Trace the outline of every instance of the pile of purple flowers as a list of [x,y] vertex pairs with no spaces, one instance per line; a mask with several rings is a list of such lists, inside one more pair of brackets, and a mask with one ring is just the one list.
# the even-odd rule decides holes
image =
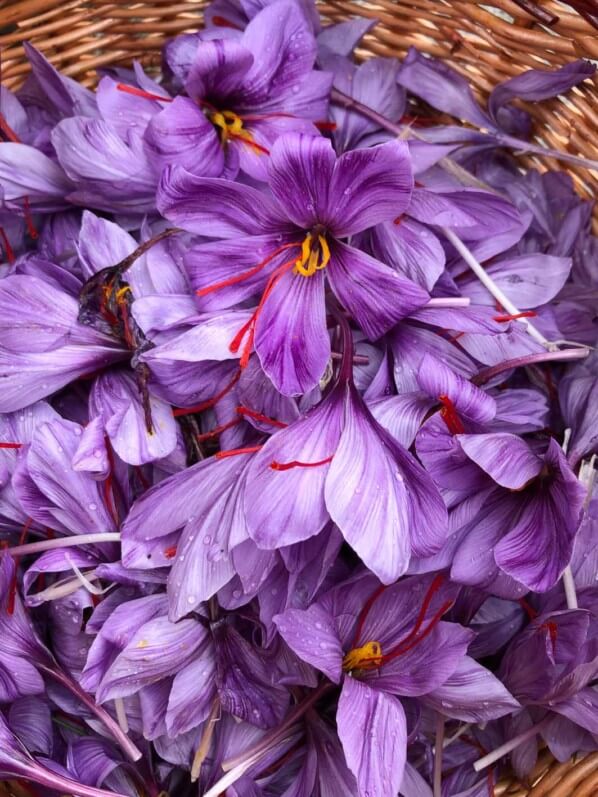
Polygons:
[[403,61],[377,57],[358,65],[352,52],[374,23],[362,19],[323,28],[311,0],[213,0],[201,32],[177,37],[165,47],[162,77],[154,81],[140,68],[106,70],[94,93],[57,72],[41,53],[26,44],[32,72],[18,93],[1,88],[0,202],[0,777],[25,782],[30,795],[70,794],[82,797],[487,797],[508,767],[525,780],[544,742],[559,761],[598,747],[598,493],[593,494],[598,410],[598,239],[591,234],[592,203],[580,199],[567,172],[526,170],[513,152],[545,154],[596,169],[598,164],[531,142],[531,119],[520,103],[562,95],[593,75],[592,64],[580,60],[555,71],[531,70],[496,87],[481,108],[463,76],[412,49]]

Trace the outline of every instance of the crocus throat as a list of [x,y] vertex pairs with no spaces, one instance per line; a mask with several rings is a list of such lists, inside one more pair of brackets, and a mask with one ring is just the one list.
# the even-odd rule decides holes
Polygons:
[[349,672],[355,670],[374,669],[381,666],[383,658],[381,646],[379,642],[375,641],[370,641],[364,645],[350,650],[343,659],[342,667],[345,672]]
[[316,271],[324,269],[328,264],[330,260],[330,249],[324,234],[316,230],[307,233],[301,245],[301,254],[295,263],[294,272],[305,277],[310,277],[314,275]]
[[209,109],[207,113],[209,119],[220,131],[222,145],[226,144],[229,139],[240,140],[251,146],[257,152],[261,154],[269,154],[268,150],[254,141],[252,134],[244,128],[242,118],[232,111],[226,110],[222,111]]

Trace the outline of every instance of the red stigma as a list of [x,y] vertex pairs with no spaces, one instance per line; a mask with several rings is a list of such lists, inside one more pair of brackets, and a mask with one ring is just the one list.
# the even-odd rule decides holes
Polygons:
[[[7,613],[13,616],[15,608],[17,589],[17,574],[20,557],[15,557],[14,560],[15,569],[10,584],[7,605]],[[22,545],[25,543],[30,526],[33,522],[33,518],[28,518],[22,528],[19,540],[18,545]]]
[[226,423],[216,427],[212,430],[208,432],[199,434],[195,437],[199,442],[219,436],[224,431],[241,423],[241,418],[236,418]]
[[28,196],[24,196],[24,216],[27,229],[30,237],[34,240],[38,238],[38,233],[33,223],[33,221],[30,206],[30,201]]
[[165,558],[170,559],[174,558],[177,552],[177,547],[178,546],[174,545],[165,549],[163,553],[164,553]]
[[10,442],[0,442],[0,449],[19,449],[21,448],[23,444],[22,443]]
[[229,20],[224,17],[218,15],[212,16],[212,24],[221,27],[230,28],[236,30],[240,30],[242,29]]
[[452,435],[458,434],[462,434],[465,432],[465,428],[461,420],[453,402],[447,395],[439,395],[439,401],[443,406],[440,412],[441,416],[444,421],[447,428]]
[[535,619],[538,615],[537,610],[530,605],[525,598],[520,598],[518,601],[521,606],[525,611],[529,619],[531,620]]
[[215,456],[218,459],[222,459],[234,456],[257,452],[263,448],[261,444],[256,446],[234,449],[226,451],[221,451],[216,453]]
[[318,467],[329,463],[332,461],[334,454],[324,459],[316,462],[293,461],[286,463],[281,463],[274,461],[270,464],[270,468],[277,471],[284,471],[299,467],[305,468]]
[[149,489],[150,485],[149,481],[148,481],[143,472],[142,468],[139,466],[133,466],[133,469],[139,480],[142,486],[145,490]]
[[236,411],[240,416],[248,417],[261,422],[266,423],[279,428],[286,428],[288,424],[269,417],[244,406],[237,406]]
[[547,630],[550,638],[553,650],[553,656],[556,651],[556,646],[558,635],[558,628],[556,623],[552,621],[547,621],[540,626],[540,629]]
[[296,243],[289,243],[278,248],[271,253],[262,261],[254,267],[230,278],[197,290],[196,293],[200,298],[218,290],[237,284],[246,280],[258,273],[275,258],[278,254],[287,249],[300,246]]
[[14,253],[4,229],[0,226],[0,238],[5,251],[7,260],[12,265],[15,261],[15,257]]
[[216,396],[201,403],[188,408],[173,408],[173,416],[178,417],[201,412],[214,406],[221,399],[230,392],[239,379],[241,374],[238,370],[230,381]]
[[270,150],[254,141],[254,140],[249,141],[241,135],[236,134],[229,131],[227,134],[230,139],[242,141],[244,143],[254,149],[263,154],[270,155]]
[[328,132],[326,131],[334,132],[337,128],[337,123],[330,121],[316,121],[313,125],[322,132]]
[[168,103],[173,101],[172,98],[159,95],[143,90],[137,87],[122,83],[118,83],[116,87],[119,91],[147,99]]
[[284,263],[275,269],[268,281],[265,288],[257,308],[247,323],[243,325],[229,346],[230,353],[237,353],[244,337],[248,332],[248,338],[244,345],[240,360],[240,365],[241,369],[247,367],[253,347],[257,322],[267,299],[282,276],[295,265],[296,259]]
[[13,143],[21,143],[20,139],[8,123],[4,116],[0,112],[0,130],[9,141]]
[[500,322],[506,322],[523,318],[529,318],[536,317],[537,313],[531,309],[527,311],[523,311],[515,314],[510,314],[500,315],[494,316],[493,320]]
[[403,219],[403,214],[402,214],[398,216],[393,220],[394,225],[400,225]]
[[367,617],[374,603],[383,593],[387,589],[387,585],[381,585],[371,595],[366,602],[359,616],[353,640],[351,647],[354,648],[358,647],[358,643]]

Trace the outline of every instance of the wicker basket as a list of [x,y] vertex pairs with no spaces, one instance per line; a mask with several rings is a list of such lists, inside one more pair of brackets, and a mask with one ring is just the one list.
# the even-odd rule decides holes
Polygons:
[[[375,55],[402,56],[410,45],[437,57],[446,58],[454,68],[464,74],[483,100],[494,85],[531,67],[545,68],[558,66],[580,57],[598,60],[598,3],[593,0],[565,3],[554,0],[490,0],[482,3],[466,0],[322,0],[319,8],[325,20],[338,21],[357,15],[380,20],[357,54],[361,58]],[[21,44],[24,39],[32,42],[65,74],[92,86],[96,80],[96,68],[112,64],[126,64],[136,58],[149,70],[159,65],[161,46],[167,38],[198,27],[206,0],[0,0],[0,47],[3,84],[14,89],[24,80],[28,69]],[[524,104],[535,120],[535,138],[542,144],[592,159],[597,159],[596,132],[598,128],[598,84],[595,79],[570,92],[565,100],[559,98],[539,104]],[[544,750],[527,785],[505,778],[494,790],[495,797],[598,797],[598,753],[580,755],[560,765]],[[567,166],[581,195],[592,198],[598,194],[598,172]],[[0,797],[24,797],[25,793],[18,784],[0,785]],[[545,158],[525,157],[538,168],[566,168]]]

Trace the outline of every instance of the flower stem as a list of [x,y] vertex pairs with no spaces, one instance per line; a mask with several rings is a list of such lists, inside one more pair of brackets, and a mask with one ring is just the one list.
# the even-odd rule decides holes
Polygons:
[[523,140],[502,133],[490,134],[496,141],[498,145],[506,147],[524,152],[557,159],[561,161],[570,163],[593,170],[598,170],[598,161],[588,159],[565,152],[546,147]]
[[433,797],[441,797],[442,793],[442,764],[444,743],[445,723],[445,719],[443,715],[438,712],[436,720],[435,746],[434,757],[433,784]]
[[79,797],[126,797],[122,793],[109,791],[84,784],[49,770],[36,763],[21,774],[20,777],[42,785],[53,791],[68,794],[75,794]]
[[501,758],[511,752],[525,742],[539,733],[543,729],[549,719],[546,717],[534,726],[509,740],[491,752],[474,762],[474,770],[478,772],[493,764]]
[[222,769],[226,772],[237,767],[249,758],[259,757],[282,739],[286,733],[296,721],[300,718],[328,691],[333,688],[333,684],[325,680],[320,686],[307,696],[291,710],[281,725],[271,731],[259,742],[251,748],[240,755],[230,759],[226,760],[222,763]]
[[522,367],[542,362],[561,361],[569,361],[583,359],[589,355],[590,351],[587,347],[554,351],[542,352],[508,360],[480,371],[472,378],[473,383],[477,385],[483,384],[495,376],[518,367]]
[[450,307],[448,308],[469,307],[471,303],[471,299],[468,297],[440,297],[436,298],[431,298],[426,305],[421,309],[430,308],[443,308]]
[[538,342],[548,348],[551,344],[540,331],[536,329],[526,317],[522,316],[521,312],[511,300],[507,297],[499,286],[495,283],[462,240],[451,230],[445,227],[441,227],[442,232],[460,254],[467,264],[493,297],[502,305],[508,313],[512,315],[521,316],[520,321],[524,323],[530,335]]
[[49,550],[76,546],[80,545],[120,541],[120,533],[116,532],[99,532],[45,540],[13,547],[7,549],[10,554],[20,556],[29,554],[40,553]]
[[[53,678],[68,690],[82,702],[88,709],[92,713],[102,722],[113,738],[132,761],[137,761],[142,757],[142,753],[123,731],[118,724],[107,711],[97,704],[93,698],[86,692],[82,688],[80,685],[61,670],[42,665],[41,668],[45,673]],[[77,794],[82,794],[82,792],[77,792]]]

